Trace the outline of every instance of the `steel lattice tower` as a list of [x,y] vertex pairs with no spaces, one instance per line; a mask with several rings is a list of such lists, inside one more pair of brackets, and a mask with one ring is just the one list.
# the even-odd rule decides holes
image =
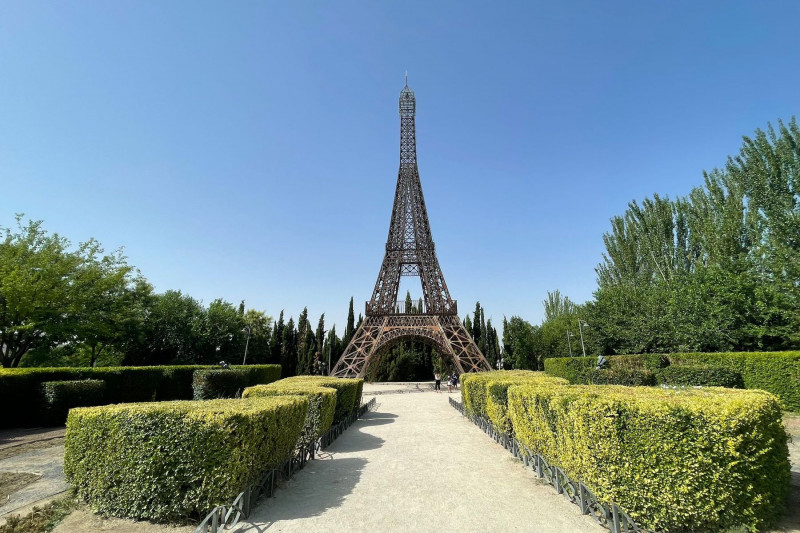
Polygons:
[[[490,366],[459,319],[457,312],[457,302],[451,298],[436,256],[417,165],[415,125],[415,95],[407,84],[400,93],[399,108],[401,121],[400,166],[385,255],[371,299],[366,304],[365,318],[330,374],[340,377],[363,376],[371,358],[383,348],[404,338],[420,338],[434,344],[443,356],[450,356],[460,373],[491,370]],[[418,276],[421,280],[425,309],[410,308],[403,302],[397,302],[401,276]]]

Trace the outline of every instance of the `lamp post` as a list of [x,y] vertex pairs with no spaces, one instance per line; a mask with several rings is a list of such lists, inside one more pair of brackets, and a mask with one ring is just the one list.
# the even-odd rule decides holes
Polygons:
[[502,357],[498,359],[496,363],[497,370],[502,370],[504,365],[504,361]]
[[583,356],[586,357],[584,341],[582,331],[582,327],[584,326],[588,328],[589,324],[581,319],[579,319],[578,322],[580,334]]
[[571,340],[570,342],[571,337],[574,337],[574,335],[571,331],[567,331],[567,336],[569,352],[570,357],[574,356],[573,355],[571,348]]
[[247,333],[246,345],[245,348],[243,362],[242,364],[245,365],[246,361],[247,353],[249,345],[249,340],[251,335],[252,329],[252,325],[248,325],[241,331]]

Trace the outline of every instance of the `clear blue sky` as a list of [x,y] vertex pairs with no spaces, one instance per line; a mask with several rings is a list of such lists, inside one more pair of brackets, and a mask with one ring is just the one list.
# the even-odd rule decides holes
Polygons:
[[276,314],[282,309],[295,317],[306,304],[314,321],[322,312],[342,330],[348,299],[354,295],[358,312],[370,296],[383,255],[398,168],[399,128],[397,101],[406,69],[417,98],[417,131],[420,172],[440,264],[463,317],[479,299],[497,324],[505,313],[540,322],[545,291],[558,288],[579,303],[591,297],[610,217],[622,213],[629,201],[657,193],[675,197],[702,183],[702,171],[721,165],[755,129],[798,113],[800,98],[799,2],[654,2],[637,0],[628,2],[231,2],[3,2],[0,6],[0,225],[9,226],[18,211],[76,242],[95,237],[109,249],[120,247],[158,290],[179,289],[207,303],[218,297]]

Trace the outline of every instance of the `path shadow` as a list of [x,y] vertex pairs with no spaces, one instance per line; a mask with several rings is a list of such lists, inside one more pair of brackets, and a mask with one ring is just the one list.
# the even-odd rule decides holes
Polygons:
[[800,531],[800,472],[791,471],[791,485],[790,494],[788,499],[786,512],[776,525],[776,531]]
[[350,494],[358,483],[363,469],[367,463],[367,459],[357,458],[336,458],[326,461],[316,461],[308,464],[304,470],[297,474],[295,478],[277,492],[275,497],[264,500],[255,508],[246,524],[237,529],[237,533],[256,533],[270,531],[276,531],[272,527],[276,522],[318,516],[327,510],[341,506],[346,496]]
[[384,439],[362,431],[363,427],[353,425],[347,432],[347,433],[338,439],[324,450],[332,454],[357,452],[374,449],[381,447],[385,441]]

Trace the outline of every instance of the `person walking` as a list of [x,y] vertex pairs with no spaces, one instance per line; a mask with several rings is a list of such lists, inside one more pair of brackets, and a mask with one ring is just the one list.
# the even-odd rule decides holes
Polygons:
[[438,371],[434,373],[435,383],[435,390],[437,393],[441,393],[441,375]]

